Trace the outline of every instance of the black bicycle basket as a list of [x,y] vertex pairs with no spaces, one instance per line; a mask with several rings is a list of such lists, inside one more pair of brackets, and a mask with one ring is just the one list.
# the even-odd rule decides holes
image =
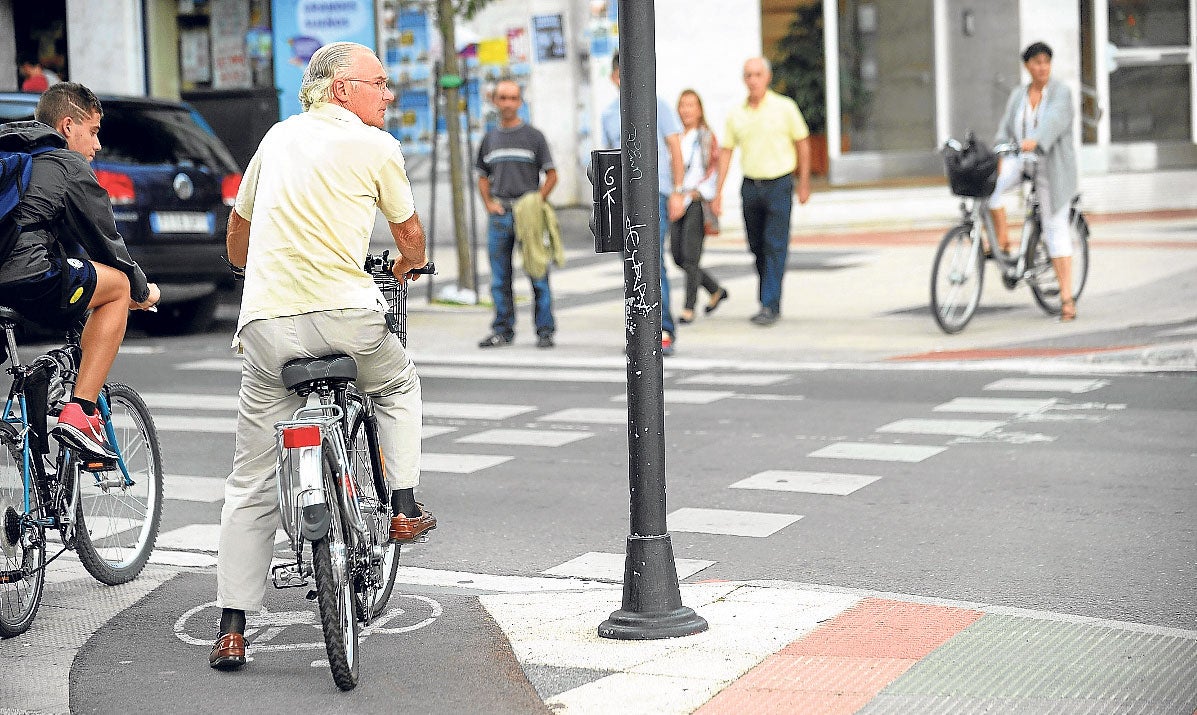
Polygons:
[[962,149],[945,148],[943,153],[946,173],[952,193],[957,196],[970,197],[989,197],[993,192],[997,181],[998,157],[987,145],[970,134]]

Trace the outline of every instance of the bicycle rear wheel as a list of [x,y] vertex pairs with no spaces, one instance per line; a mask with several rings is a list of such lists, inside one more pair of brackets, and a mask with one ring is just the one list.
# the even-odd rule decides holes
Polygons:
[[359,623],[356,611],[356,601],[351,574],[352,538],[338,502],[337,468],[331,459],[332,447],[326,442],[324,449],[324,481],[332,519],[327,536],[312,543],[313,572],[322,628],[331,672],[338,688],[346,691],[354,688],[358,680]]
[[[6,429],[0,429],[0,533],[0,638],[9,638],[22,634],[29,628],[39,608],[44,586],[46,553],[43,529],[23,523],[25,494],[21,443]],[[40,513],[39,489],[31,488],[29,492],[29,514],[36,515]]]
[[385,480],[375,424],[366,418],[363,409],[359,407],[351,414],[348,445],[353,477],[362,515],[371,533],[370,570],[369,583],[359,590],[359,605],[364,620],[367,614],[371,618],[381,614],[391,597],[399,564],[400,546],[389,541],[389,533],[391,512],[389,488]]
[[128,480],[119,469],[95,472],[83,471],[77,458],[63,458],[59,467],[66,484],[77,485],[80,491],[75,517],[75,546],[80,560],[87,571],[102,584],[115,585],[131,581],[143,570],[156,541],[161,517],[163,482],[160,448],[155,427],[146,405],[133,389],[120,383],[111,383],[105,387],[111,415],[111,424],[116,438],[114,443],[128,471]]
[[950,334],[960,332],[973,316],[979,304],[983,285],[983,256],[979,239],[974,237],[967,226],[961,225],[950,230],[941,241],[934,259],[931,281],[931,308],[936,321],[943,331]]
[[[1030,286],[1036,302],[1044,312],[1050,315],[1060,315],[1062,308],[1059,280],[1047,251],[1038,226],[1036,226],[1032,235],[1034,251],[1028,250],[1027,282]],[[1072,282],[1071,291],[1075,301],[1083,291],[1087,279],[1089,256],[1088,238],[1089,230],[1084,216],[1078,211],[1074,210],[1070,219],[1069,228],[1072,247]]]

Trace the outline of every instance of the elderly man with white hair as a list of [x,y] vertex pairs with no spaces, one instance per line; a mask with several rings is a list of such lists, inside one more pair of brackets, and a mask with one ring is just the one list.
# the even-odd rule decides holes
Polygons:
[[339,41],[320,48],[309,61],[299,93],[304,112],[278,123],[266,134],[245,173],[228,225],[227,242],[230,263],[245,268],[245,284],[234,344],[240,344],[244,352],[234,459],[225,489],[218,558],[218,604],[222,609],[219,636],[208,659],[211,667],[230,671],[245,665],[245,612],[261,609],[278,521],[274,423],[289,418],[305,399],[289,393],[281,381],[282,365],[295,358],[341,353],[353,356],[358,366],[357,386],[372,397],[377,407],[380,446],[392,495],[391,540],[408,543],[436,526],[436,519],[413,500],[420,464],[421,386],[415,368],[398,339],[386,328],[381,297],[370,276],[362,270],[377,209],[386,217],[399,254],[394,266],[396,278],[426,264],[425,234],[418,218],[399,142],[382,129],[386,108],[394,99],[382,64],[367,46]]

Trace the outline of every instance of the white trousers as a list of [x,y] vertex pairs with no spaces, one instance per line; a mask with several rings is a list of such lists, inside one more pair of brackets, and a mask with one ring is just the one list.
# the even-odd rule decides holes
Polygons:
[[[1065,202],[1063,207],[1051,214],[1041,213],[1042,235],[1049,256],[1053,258],[1067,257],[1072,255],[1072,238],[1069,224],[1070,208],[1069,202]],[[989,209],[995,209],[1003,207],[1001,195],[1021,183],[1023,170],[1021,159],[1013,157],[1002,156],[999,173],[994,191],[988,201]],[[1037,190],[1041,208],[1051,203],[1050,188],[1044,176],[1040,172],[1037,183]]]
[[289,419],[306,400],[287,391],[281,381],[282,365],[293,359],[341,353],[353,356],[358,366],[357,386],[374,400],[387,481],[392,489],[412,488],[418,484],[421,447],[421,384],[415,368],[396,336],[386,329],[382,313],[360,309],[347,309],[252,321],[241,329],[240,338],[244,349],[235,452],[232,470],[226,481],[218,557],[218,602],[221,607],[255,611],[261,608],[279,520],[276,480],[276,441],[274,423]]

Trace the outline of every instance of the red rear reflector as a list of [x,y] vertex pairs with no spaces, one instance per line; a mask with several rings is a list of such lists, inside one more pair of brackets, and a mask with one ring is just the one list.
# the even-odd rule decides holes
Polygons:
[[321,430],[319,426],[313,425],[307,426],[283,428],[283,440],[284,448],[290,449],[293,448],[317,446],[321,443]]
[[132,178],[129,175],[117,172],[96,169],[95,173],[99,184],[106,190],[110,197],[111,205],[125,205],[133,203],[136,195]]
[[221,187],[222,200],[225,206],[234,206],[241,181],[242,174],[227,174],[223,179]]

